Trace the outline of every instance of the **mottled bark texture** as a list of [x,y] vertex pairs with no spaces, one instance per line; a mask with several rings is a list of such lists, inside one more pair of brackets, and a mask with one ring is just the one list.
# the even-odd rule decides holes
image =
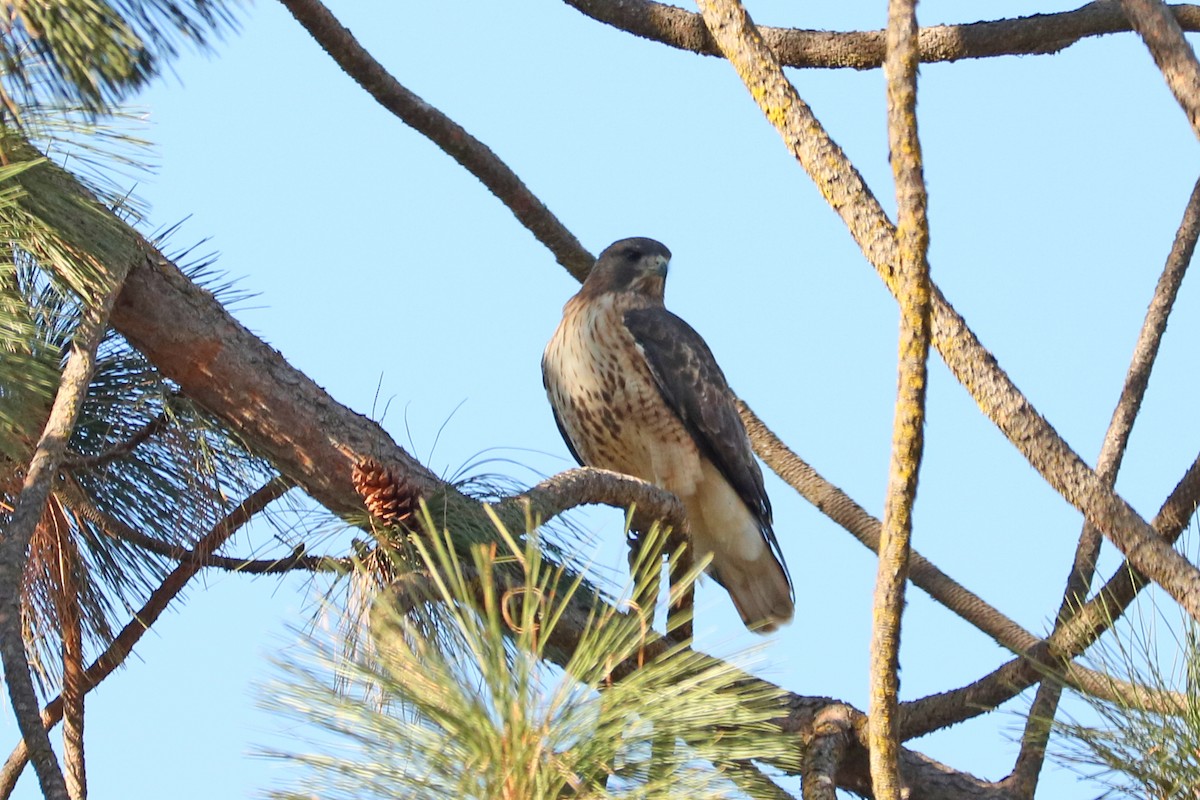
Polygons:
[[927,255],[929,239],[926,192],[916,114],[917,98],[918,35],[915,0],[889,0],[885,66],[889,151],[896,189],[898,220],[896,235],[896,295],[900,310],[897,394],[874,599],[869,669],[870,701],[868,731],[873,792],[876,800],[900,800],[904,788],[899,768],[899,702],[901,625],[909,570],[913,515],[923,451],[930,327],[930,282]]

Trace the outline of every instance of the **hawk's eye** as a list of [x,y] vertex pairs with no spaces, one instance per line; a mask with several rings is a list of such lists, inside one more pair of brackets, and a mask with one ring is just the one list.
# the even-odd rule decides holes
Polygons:
[[639,261],[642,257],[643,254],[638,250],[630,250],[628,253],[628,258],[632,261]]

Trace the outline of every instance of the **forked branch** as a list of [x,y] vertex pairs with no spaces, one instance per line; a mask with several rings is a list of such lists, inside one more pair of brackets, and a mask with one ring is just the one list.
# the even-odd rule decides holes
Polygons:
[[[1140,408],[1171,310],[1200,236],[1200,179],[1193,189],[1162,273],[1157,283],[1137,340],[1121,393],[1097,457],[1096,473],[1110,490],[1114,485],[1132,429]],[[1041,771],[1050,730],[1050,722],[1055,716],[1062,687],[1053,680],[1042,681],[1028,715],[1019,754],[1009,780],[1021,791],[1032,797]],[[1083,604],[1093,577],[1102,539],[1100,532],[1085,521],[1054,627],[1061,627]]]
[[1195,134],[1200,138],[1200,64],[1193,49],[1184,36],[1179,22],[1168,7],[1159,0],[1119,0],[1122,10],[1146,44],[1174,96],[1186,114]]
[[[1147,582],[1127,560],[1089,602],[1064,625],[1053,632],[1044,644],[1032,649],[1025,657],[1012,660],[972,684],[901,705],[903,739],[916,737],[988,712],[1056,670],[1055,665],[1075,658],[1094,642],[1124,611]],[[1200,459],[1199,455],[1161,507],[1152,524],[1165,542],[1172,543],[1182,534],[1200,502]],[[1178,697],[1149,691],[1144,687],[1116,686],[1110,678],[1087,671],[1075,664],[1068,664],[1063,677],[1074,686],[1102,698],[1111,699],[1115,693],[1139,707],[1170,712],[1181,705]]]

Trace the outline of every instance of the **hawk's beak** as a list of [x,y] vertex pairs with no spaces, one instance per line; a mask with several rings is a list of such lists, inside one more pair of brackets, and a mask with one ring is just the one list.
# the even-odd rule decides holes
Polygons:
[[669,265],[669,259],[659,256],[656,260],[654,270],[659,276],[665,279],[668,273]]

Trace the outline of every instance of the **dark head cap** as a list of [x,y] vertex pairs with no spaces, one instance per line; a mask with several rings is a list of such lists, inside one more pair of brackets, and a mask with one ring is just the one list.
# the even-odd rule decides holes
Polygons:
[[617,241],[602,252],[585,281],[583,290],[592,296],[607,292],[635,292],[662,300],[671,253],[666,246],[655,240],[642,237],[636,237]]

